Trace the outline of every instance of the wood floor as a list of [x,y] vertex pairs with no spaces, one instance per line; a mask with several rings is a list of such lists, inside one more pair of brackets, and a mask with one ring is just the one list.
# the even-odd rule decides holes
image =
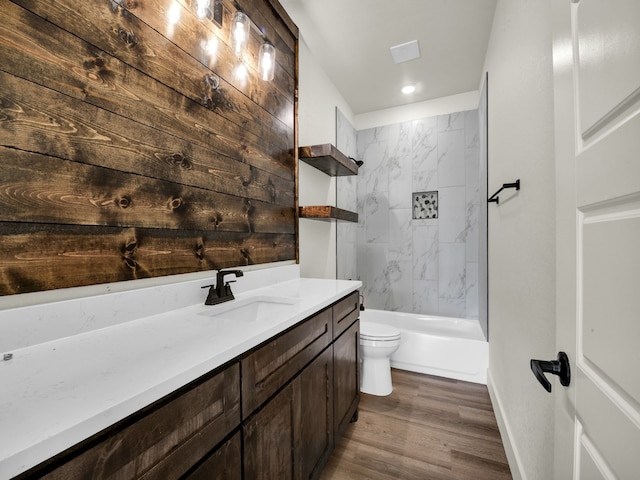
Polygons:
[[361,394],[358,421],[350,425],[322,473],[321,480],[334,480],[447,479],[499,480],[512,479],[486,386],[393,369],[392,373],[394,392],[389,396],[383,397]]

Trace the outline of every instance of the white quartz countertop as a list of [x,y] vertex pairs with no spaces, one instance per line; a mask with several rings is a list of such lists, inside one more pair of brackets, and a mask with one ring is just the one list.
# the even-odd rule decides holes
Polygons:
[[[122,419],[229,361],[359,288],[362,283],[355,281],[298,278],[236,295],[236,300],[217,306],[194,305],[14,350],[11,359],[0,361],[0,478],[10,478],[34,466]],[[226,320],[207,315],[215,309],[261,296],[287,298],[286,313],[264,321],[250,323]]]

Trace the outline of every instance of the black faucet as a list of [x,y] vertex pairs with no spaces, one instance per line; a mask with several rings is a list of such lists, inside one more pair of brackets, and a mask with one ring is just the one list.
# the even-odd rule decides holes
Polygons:
[[233,274],[237,277],[242,277],[244,273],[240,270],[219,270],[216,275],[216,285],[206,285],[201,288],[210,288],[205,304],[206,305],[214,305],[235,299],[229,284],[233,282],[233,281],[224,282],[224,277],[229,274]]

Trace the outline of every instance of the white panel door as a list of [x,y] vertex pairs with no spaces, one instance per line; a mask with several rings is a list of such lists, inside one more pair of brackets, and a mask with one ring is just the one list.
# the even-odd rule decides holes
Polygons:
[[554,382],[556,399],[555,474],[556,479],[640,479],[640,0],[552,0],[557,185],[557,349],[568,353],[572,371],[572,383],[567,389]]

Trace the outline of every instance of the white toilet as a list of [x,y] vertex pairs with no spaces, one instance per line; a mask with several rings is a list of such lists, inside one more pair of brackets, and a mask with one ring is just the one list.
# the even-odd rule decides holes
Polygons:
[[393,389],[392,384],[390,366],[390,356],[400,346],[401,335],[399,330],[391,326],[378,323],[361,321],[360,328],[360,350],[362,362],[360,388],[361,392],[379,396],[385,396],[391,394]]

